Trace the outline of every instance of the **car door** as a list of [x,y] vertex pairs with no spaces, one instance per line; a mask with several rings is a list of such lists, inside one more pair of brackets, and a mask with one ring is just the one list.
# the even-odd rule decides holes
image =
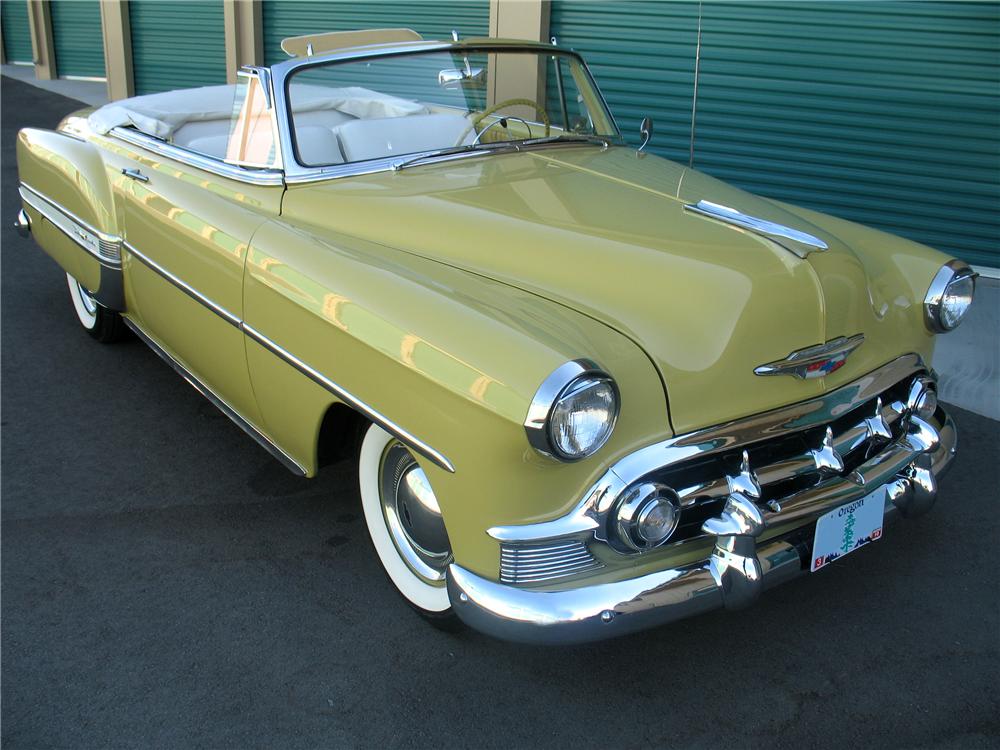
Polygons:
[[[247,138],[250,122],[249,110],[262,108],[261,81],[254,73],[235,87],[234,122],[221,122],[223,138],[229,135],[224,158],[212,158],[157,141],[138,136],[120,177],[125,244],[127,303],[132,319],[141,330],[234,411],[259,429],[261,421],[249,380],[243,333],[243,275],[249,241],[258,226],[279,213],[283,184],[275,157],[266,165],[267,148],[260,154],[260,139]],[[273,117],[268,96],[264,116]],[[257,150],[253,168],[244,166]]]

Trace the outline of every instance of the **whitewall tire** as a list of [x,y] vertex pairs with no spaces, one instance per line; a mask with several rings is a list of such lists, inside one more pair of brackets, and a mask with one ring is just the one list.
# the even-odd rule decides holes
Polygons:
[[119,314],[100,305],[93,297],[74,277],[67,273],[67,280],[72,304],[77,317],[81,325],[93,338],[104,343],[109,343],[121,339],[125,334],[126,328]]
[[384,570],[401,595],[419,612],[432,621],[453,617],[445,584],[444,572],[451,560],[450,547],[439,510],[425,475],[410,452],[390,434],[375,424],[367,429],[362,442],[359,459],[359,482],[363,511],[371,540]]

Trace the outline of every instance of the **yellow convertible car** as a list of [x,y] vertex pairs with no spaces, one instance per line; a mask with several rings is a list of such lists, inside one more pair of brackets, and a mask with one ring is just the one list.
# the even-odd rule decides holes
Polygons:
[[493,39],[427,41],[405,28],[313,35],[286,40],[287,62],[242,70],[235,84],[136,97],[70,115],[54,130],[22,129],[16,143],[22,207],[16,222],[66,271],[72,303],[84,330],[106,343],[131,330],[292,472],[309,477],[346,451],[357,458],[362,508],[377,558],[404,599],[436,625],[467,624],[500,638],[543,643],[579,642],[615,636],[716,608],[746,607],[770,586],[824,567],[883,536],[886,521],[926,513],[956,449],[956,427],[938,403],[930,360],[936,336],[957,327],[972,302],[976,277],[969,267],[932,249],[840,219],[750,194],[626,144],[581,57],[556,45]]

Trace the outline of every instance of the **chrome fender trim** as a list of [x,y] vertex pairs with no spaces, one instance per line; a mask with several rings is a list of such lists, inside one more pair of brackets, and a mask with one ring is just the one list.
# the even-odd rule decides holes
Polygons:
[[[121,256],[122,240],[118,235],[111,235],[96,229],[56,201],[36,190],[26,183],[20,183],[19,193],[23,203],[36,211],[71,240],[100,263],[99,287],[89,291],[97,302],[103,306],[114,311],[125,311],[125,303]],[[31,228],[30,217],[22,208],[15,226],[22,235],[26,237]],[[23,213],[25,221],[20,218]],[[27,226],[22,229],[26,221]]]

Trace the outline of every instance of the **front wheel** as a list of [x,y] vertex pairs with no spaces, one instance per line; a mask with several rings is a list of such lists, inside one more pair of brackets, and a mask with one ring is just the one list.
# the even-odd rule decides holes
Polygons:
[[74,277],[67,273],[67,280],[71,298],[74,308],[80,323],[90,336],[103,343],[110,343],[121,339],[125,334],[126,328],[119,314],[100,305],[94,298]]
[[372,543],[386,574],[399,592],[417,612],[437,627],[450,630],[458,626],[458,620],[451,609],[445,583],[446,570],[452,559],[451,547],[440,509],[427,477],[408,448],[379,426],[371,425],[362,442],[359,460],[359,480],[363,511]]

